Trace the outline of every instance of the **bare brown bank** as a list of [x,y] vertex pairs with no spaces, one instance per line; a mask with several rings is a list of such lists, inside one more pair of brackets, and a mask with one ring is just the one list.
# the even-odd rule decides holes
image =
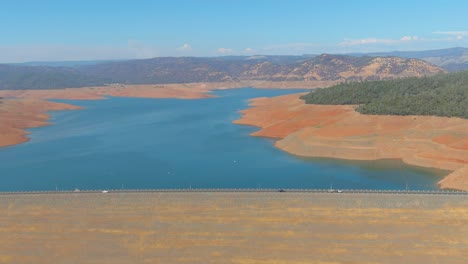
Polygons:
[[114,263],[344,263],[465,263],[467,257],[468,239],[468,201],[466,196],[425,195],[281,193],[109,193],[101,194],[4,195],[0,195],[0,263]]
[[[323,82],[318,81],[312,82],[280,82],[258,81],[250,81],[246,82],[204,83],[174,84],[150,85],[114,85],[98,87],[72,88],[45,90],[0,90],[0,97],[9,98],[11,100],[0,100],[0,147],[22,143],[28,140],[26,136],[27,132],[23,129],[47,125],[48,116],[45,112],[54,110],[79,109],[79,107],[65,104],[57,104],[37,99],[59,99],[82,100],[92,100],[103,99],[107,96],[126,97],[163,98],[196,99],[214,97],[208,93],[212,90],[246,87],[267,88],[283,88],[287,89],[296,88],[313,88],[330,86],[336,82],[325,81]],[[29,99],[27,100],[15,100],[12,98],[21,99]]]
[[69,110],[80,109],[79,107],[67,104],[51,102],[39,99],[5,99],[0,101],[0,147],[21,143],[29,140],[27,137],[28,132],[24,131],[27,128],[39,127],[50,124],[47,121],[49,117],[45,112],[47,111],[62,110]]
[[354,106],[320,105],[308,105],[296,94],[269,98],[259,98],[251,100],[252,108],[242,111],[243,117],[234,123],[257,126],[262,129],[251,135],[277,138],[276,147],[296,155],[316,157],[325,157],[356,160],[400,159],[409,164],[455,171],[439,182],[441,188],[448,188],[468,191],[468,120],[457,118],[453,118],[426,116],[398,116],[364,115],[354,111]]
[[[468,190],[468,125],[466,120],[456,118],[426,117],[377,116],[361,115],[351,106],[319,106],[307,105],[294,94],[270,99],[266,98],[255,99],[252,104],[254,108],[244,111],[244,116],[235,123],[258,126],[263,129],[253,135],[283,139],[275,143],[279,148],[298,155],[307,156],[370,160],[388,158],[400,158],[409,164],[455,171],[439,183],[442,188]],[[0,90],[0,97],[13,98],[23,98],[5,100],[0,105],[0,147],[21,143],[28,140],[24,129],[48,124],[46,111],[79,108],[71,105],[52,103],[41,99],[102,99],[106,96],[195,99],[212,97],[210,90],[246,87],[269,88],[313,88],[330,86],[335,82],[284,82],[251,81],[247,82],[205,83],[154,85],[121,85],[51,90]]]

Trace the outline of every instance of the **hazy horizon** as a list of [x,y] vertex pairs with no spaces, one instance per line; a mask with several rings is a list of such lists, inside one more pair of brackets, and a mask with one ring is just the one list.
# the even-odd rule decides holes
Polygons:
[[189,1],[165,2],[141,1],[134,3],[128,1],[98,2],[87,0],[72,3],[54,0],[36,1],[5,1],[0,11],[2,39],[0,46],[0,63],[14,63],[40,61],[69,61],[139,59],[170,56],[179,57],[183,56],[208,57],[227,55],[290,55],[336,53],[356,53],[428,50],[468,46],[468,23],[468,19],[464,13],[468,8],[468,2],[454,1],[442,5],[437,1],[396,1],[382,3],[366,0],[349,2],[333,1],[321,2],[299,1],[277,2],[273,5],[268,1],[240,1],[217,4],[207,1]]
[[144,58],[131,58],[109,59],[94,59],[82,60],[78,59],[74,60],[40,60],[32,61],[10,62],[0,62],[0,64],[23,64],[46,63],[66,63],[81,62],[93,64],[95,62],[113,62],[135,60],[139,60],[159,58],[211,58],[234,57],[252,57],[275,56],[305,56],[303,57],[312,56],[319,56],[325,54],[341,55],[360,54],[367,55],[365,54],[380,53],[407,52],[419,52],[439,50],[453,49],[457,49],[459,48],[464,49],[468,49],[468,48],[464,47],[459,46],[455,47],[449,47],[440,49],[426,50],[392,50],[376,52],[363,52],[341,53],[327,53],[327,52],[315,54],[259,54],[245,55],[247,54],[237,55],[234,54],[230,55],[223,55],[201,56],[182,56],[159,56]]

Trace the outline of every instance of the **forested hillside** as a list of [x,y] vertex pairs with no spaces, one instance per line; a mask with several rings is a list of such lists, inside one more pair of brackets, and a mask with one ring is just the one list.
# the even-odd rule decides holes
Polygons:
[[325,89],[314,91],[302,97],[309,104],[355,105],[359,105],[357,111],[364,114],[395,115],[429,115],[468,118],[468,71],[458,72],[460,73],[441,74],[429,77],[400,79],[395,80],[381,81],[350,82],[341,84]]
[[110,82],[110,79],[105,77],[93,76],[80,72],[73,68],[69,67],[26,66],[0,65],[0,89],[4,90],[13,89],[47,89],[70,88],[89,86],[94,86],[103,85]]

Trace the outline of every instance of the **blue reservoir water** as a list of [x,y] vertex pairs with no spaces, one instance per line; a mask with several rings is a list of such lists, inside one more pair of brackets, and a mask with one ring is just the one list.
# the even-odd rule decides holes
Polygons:
[[263,96],[277,96],[294,91],[255,89],[246,88],[214,92],[219,98],[195,100],[163,99],[117,98],[94,101],[63,101],[74,105],[84,106],[85,110],[52,112],[52,121],[55,125],[31,129],[30,142],[0,149],[0,191],[39,190],[103,189],[190,188],[328,188],[332,184],[334,188],[367,189],[405,189],[407,183],[410,189],[435,189],[441,173],[405,165],[398,161],[353,162],[327,159],[308,159],[294,156],[275,148],[273,140],[248,136],[258,128],[232,124],[232,120],[239,119],[238,111],[248,107],[247,99]]

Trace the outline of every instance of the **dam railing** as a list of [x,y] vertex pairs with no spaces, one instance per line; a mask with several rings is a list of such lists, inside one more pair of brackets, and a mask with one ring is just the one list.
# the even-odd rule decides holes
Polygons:
[[0,192],[0,195],[13,195],[30,194],[81,194],[100,193],[104,194],[109,193],[187,193],[191,192],[206,193],[211,193],[222,192],[229,193],[233,192],[242,193],[242,192],[249,193],[247,192],[253,193],[257,192],[262,193],[310,193],[323,193],[336,194],[338,195],[343,193],[380,194],[412,194],[416,195],[419,194],[442,195],[468,195],[468,191],[446,190],[380,190],[358,189],[280,189],[268,188],[264,189],[258,188],[218,188],[214,189],[208,188],[185,188],[181,189],[114,189],[74,190],[49,190],[27,191],[12,191]]

